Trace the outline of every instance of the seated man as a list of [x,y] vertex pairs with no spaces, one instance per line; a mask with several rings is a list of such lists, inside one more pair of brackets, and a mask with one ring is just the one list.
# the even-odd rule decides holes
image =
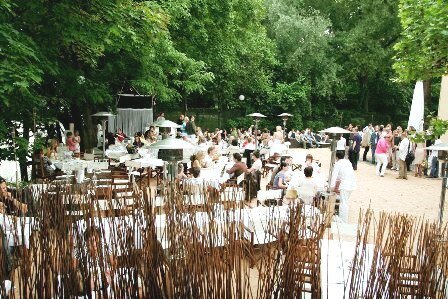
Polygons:
[[[60,170],[55,167],[55,166],[48,157],[44,155],[43,149],[36,149],[34,153],[33,160],[34,164],[35,162],[35,167],[38,167],[38,174],[43,177],[51,176],[60,171]],[[43,169],[40,168],[42,167]]]
[[247,165],[241,161],[243,159],[242,158],[241,154],[237,153],[235,153],[234,152],[233,157],[235,163],[232,168],[230,168],[227,172],[230,176],[230,178],[235,178],[239,177],[242,173],[246,173],[248,168],[247,169]]
[[309,205],[313,204],[314,199],[317,193],[317,184],[313,177],[313,166],[307,166],[304,170],[305,177],[298,180],[295,184],[291,183],[288,188],[288,190],[296,190],[299,197],[304,203]]
[[28,210],[28,206],[25,204],[12,197],[12,195],[7,189],[6,181],[4,178],[0,177],[0,201],[4,206],[5,214],[12,215],[10,214],[18,215],[25,214]]

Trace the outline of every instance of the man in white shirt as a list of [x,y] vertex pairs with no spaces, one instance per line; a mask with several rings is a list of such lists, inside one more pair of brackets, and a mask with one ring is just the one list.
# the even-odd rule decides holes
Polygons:
[[341,151],[337,151],[336,154],[336,163],[335,163],[331,179],[330,187],[333,191],[335,189],[337,181],[339,181],[340,200],[339,211],[339,216],[344,222],[348,222],[349,202],[349,198],[352,192],[352,191],[356,189],[356,183],[355,174],[350,160],[344,159],[345,153]]
[[408,138],[407,137],[407,131],[403,131],[402,134],[402,139],[399,145],[398,164],[399,164],[398,169],[399,167],[399,175],[396,179],[408,179],[407,176],[407,172],[406,157],[408,153],[410,150],[410,142]]
[[346,139],[341,135],[340,134],[340,138],[337,142],[336,149],[336,151],[344,151],[345,153]]

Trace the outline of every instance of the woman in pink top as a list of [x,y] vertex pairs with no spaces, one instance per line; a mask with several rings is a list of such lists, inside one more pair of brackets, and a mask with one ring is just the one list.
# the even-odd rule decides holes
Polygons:
[[388,161],[388,157],[387,155],[389,147],[389,140],[387,140],[391,137],[388,135],[384,136],[386,137],[381,137],[376,145],[375,158],[377,162],[376,169],[376,175],[380,175],[378,176],[384,177],[385,171],[387,167]]
[[66,142],[66,144],[68,148],[68,150],[73,152],[76,151],[77,148],[77,144],[73,136],[73,134],[72,132],[68,132],[66,136],[67,137]]

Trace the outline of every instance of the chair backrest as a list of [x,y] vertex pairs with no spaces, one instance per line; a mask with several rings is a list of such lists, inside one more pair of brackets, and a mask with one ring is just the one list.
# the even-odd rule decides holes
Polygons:
[[38,156],[34,156],[36,157],[33,157],[33,166],[34,174],[35,178],[45,178],[46,176],[42,157]]
[[309,186],[302,186],[296,188],[298,193],[299,198],[301,198],[304,202],[306,204],[312,204],[315,196],[316,194],[315,189]]

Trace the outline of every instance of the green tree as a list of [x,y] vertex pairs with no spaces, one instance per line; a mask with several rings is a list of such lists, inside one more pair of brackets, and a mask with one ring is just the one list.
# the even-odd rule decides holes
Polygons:
[[[13,5],[9,2],[1,2],[2,31],[0,35],[2,76],[0,88],[4,93],[0,96],[4,105],[10,105],[7,109],[11,112],[6,118],[23,124],[24,132],[21,138],[28,139],[28,129],[50,117],[60,117],[64,115],[74,122],[76,127],[83,129],[84,140],[88,144],[90,133],[93,132],[90,115],[99,109],[115,109],[115,95],[127,81],[143,92],[165,101],[175,100],[185,93],[204,91],[204,84],[212,80],[212,74],[206,71],[203,62],[193,60],[174,48],[168,28],[170,17],[160,5],[154,1],[144,1],[118,0],[112,1],[98,0],[86,2],[82,1],[17,1]],[[4,144],[8,143],[9,137],[3,128],[0,138]],[[26,157],[22,155],[21,162],[26,161]]]
[[340,67],[336,62],[332,51],[331,42],[334,37],[330,30],[331,24],[330,20],[322,16],[319,11],[309,7],[305,7],[303,2],[286,0],[280,1],[266,1],[268,12],[268,21],[269,35],[276,41],[280,65],[276,70],[275,77],[277,82],[273,99],[283,111],[291,111],[294,115],[295,126],[301,127],[303,118],[308,119],[322,117],[331,110],[332,105],[329,101],[339,83],[337,75]]
[[400,78],[405,81],[424,80],[439,77],[448,74],[448,5],[446,1],[442,0],[420,0],[416,1],[408,0],[400,0],[399,13],[402,29],[401,37],[394,47],[396,51],[394,67]]
[[[260,106],[271,90],[271,70],[276,62],[273,42],[267,37],[265,28],[262,24],[265,14],[262,0],[231,0],[227,1],[211,0],[192,0],[188,1],[183,1],[185,10],[177,11],[170,26],[173,39],[178,50],[199,61],[203,61],[209,71],[213,73],[214,81],[206,85],[206,92],[202,95],[195,94],[185,96],[184,109],[188,108],[187,102],[213,106],[217,105],[222,110],[241,106],[237,99],[238,95],[243,94],[249,99],[255,107]],[[172,1],[164,1],[166,6]]]

